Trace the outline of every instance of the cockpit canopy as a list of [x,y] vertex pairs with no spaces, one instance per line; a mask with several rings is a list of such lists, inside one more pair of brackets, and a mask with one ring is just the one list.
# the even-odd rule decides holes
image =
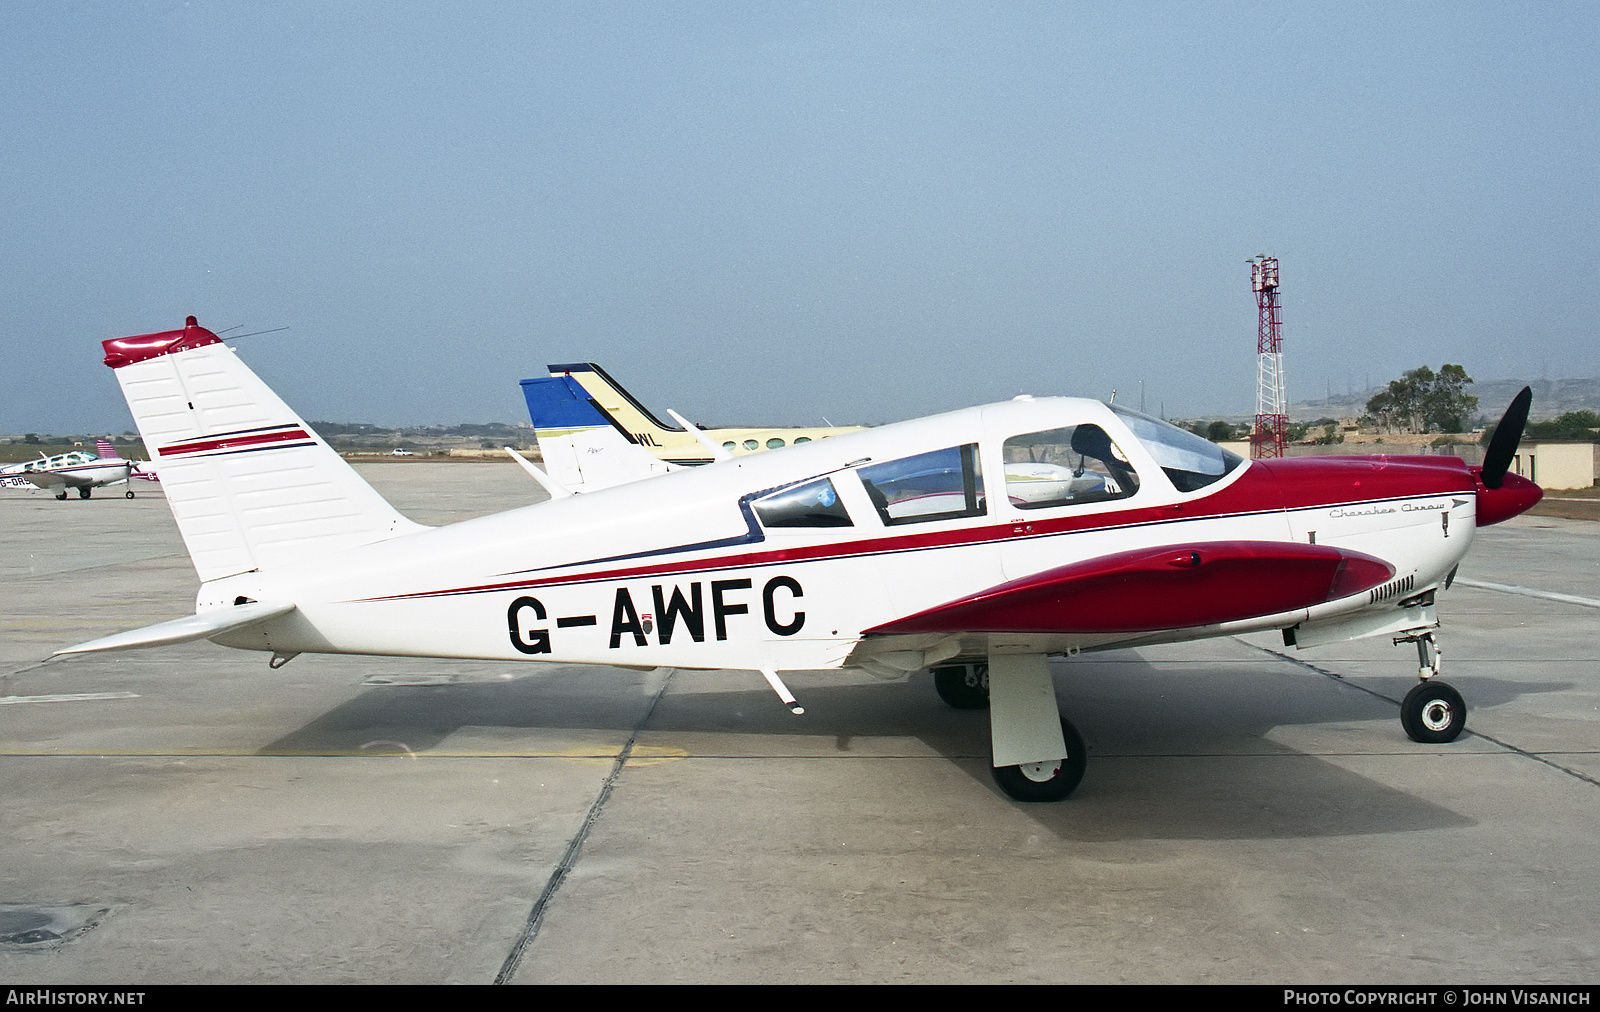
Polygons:
[[[1137,473],[1153,461],[1178,493],[1199,492],[1238,469],[1244,459],[1200,437],[1142,413],[1111,405],[1109,417],[1104,407],[1093,402],[1054,402],[1048,412],[1017,408],[984,417],[985,441],[962,443],[891,458],[860,460],[837,470],[746,497],[762,528],[850,527],[867,523],[873,512],[884,527],[999,515],[990,496],[1002,493],[1012,509],[1028,511],[1073,507],[1135,497],[1150,479]],[[1074,417],[1058,408],[1076,404],[1078,423],[1028,431],[1026,423]],[[1004,468],[997,482],[992,474],[996,451]],[[988,490],[983,459],[991,460]],[[1145,452],[1129,454],[1129,445]],[[999,438],[998,448],[986,441]]]
[[58,455],[29,462],[23,467],[23,471],[36,473],[86,465],[96,462],[98,458],[93,454],[82,451],[73,451],[65,454]]

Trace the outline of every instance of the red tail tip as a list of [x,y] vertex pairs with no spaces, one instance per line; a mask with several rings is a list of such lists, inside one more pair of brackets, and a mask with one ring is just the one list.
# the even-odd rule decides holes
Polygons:
[[198,325],[196,317],[188,316],[184,329],[108,340],[101,342],[106,354],[104,361],[106,365],[116,368],[164,355],[221,342],[216,335]]

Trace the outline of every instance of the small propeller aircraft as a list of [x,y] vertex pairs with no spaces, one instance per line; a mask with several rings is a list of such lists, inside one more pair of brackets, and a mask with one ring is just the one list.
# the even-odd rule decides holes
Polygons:
[[1083,738],[1059,713],[1047,658],[1089,651],[1278,629],[1296,647],[1381,635],[1417,645],[1421,679],[1402,704],[1402,727],[1416,741],[1453,741],[1466,721],[1462,696],[1438,678],[1436,595],[1449,584],[1478,527],[1514,517],[1541,498],[1538,486],[1507,472],[1527,416],[1529,391],[1513,400],[1481,469],[1447,457],[1330,457],[1250,461],[1142,413],[1078,398],[1019,398],[710,464],[575,497],[549,479],[553,500],[440,528],[422,528],[394,511],[210,331],[190,319],[181,329],[102,342],[153,458],[201,582],[195,615],[66,648],[73,653],[208,640],[269,653],[274,669],[304,651],[758,671],[794,713],[803,713],[781,672],[851,667],[894,678],[931,668],[939,694],[954,706],[989,709],[996,783],[1019,801],[1060,800],[1076,788],[1087,762]]
[[[154,472],[143,474],[135,462],[122,458],[108,439],[97,440],[97,455],[83,451],[72,451],[0,469],[0,483],[10,487],[23,487],[30,485],[43,489],[58,488],[56,499],[66,500],[70,489],[77,489],[80,498],[89,499],[94,488],[127,481],[132,477],[147,477],[154,481]],[[136,498],[132,488],[125,491],[126,498]]]

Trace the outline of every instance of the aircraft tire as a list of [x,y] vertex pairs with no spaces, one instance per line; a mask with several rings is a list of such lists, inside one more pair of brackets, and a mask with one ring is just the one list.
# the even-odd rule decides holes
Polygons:
[[125,497],[128,499],[135,499],[135,493],[130,490],[125,492]]
[[79,489],[79,497],[82,499],[87,499],[91,497],[91,487],[86,486]]
[[1036,780],[1027,775],[1019,765],[993,768],[994,779],[1003,792],[1015,800],[1026,802],[1055,802],[1067,798],[1080,783],[1086,770],[1087,750],[1083,737],[1070,722],[1062,717],[1061,725],[1068,756],[1062,760],[1049,780]]
[[987,663],[942,665],[933,669],[935,687],[941,699],[952,708],[969,710],[986,709],[989,705],[988,672]]
[[67,494],[68,493],[64,490],[59,493],[57,493],[55,497],[57,500],[64,501],[68,498]]
[[1454,741],[1465,727],[1466,706],[1460,693],[1451,686],[1436,679],[1429,679],[1416,685],[1408,692],[1401,705],[1401,717],[1402,725],[1410,739],[1419,743],[1438,744]]

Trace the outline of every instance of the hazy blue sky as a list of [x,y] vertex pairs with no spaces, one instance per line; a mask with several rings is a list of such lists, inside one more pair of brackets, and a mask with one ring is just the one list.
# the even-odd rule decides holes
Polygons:
[[1030,392],[1119,396],[1177,416],[1253,411],[1255,311],[1245,259],[1261,252],[1281,257],[1288,385],[1295,401],[1452,360],[1480,379],[1600,374],[1600,6],[1592,3],[432,3],[16,2],[0,2],[0,338],[7,355],[0,432],[123,430],[131,424],[98,341],[179,326],[189,312],[212,328],[293,329],[240,342],[243,356],[306,418],[406,424],[525,420],[516,382],[555,361],[597,360],[647,400],[709,422],[883,421]]

